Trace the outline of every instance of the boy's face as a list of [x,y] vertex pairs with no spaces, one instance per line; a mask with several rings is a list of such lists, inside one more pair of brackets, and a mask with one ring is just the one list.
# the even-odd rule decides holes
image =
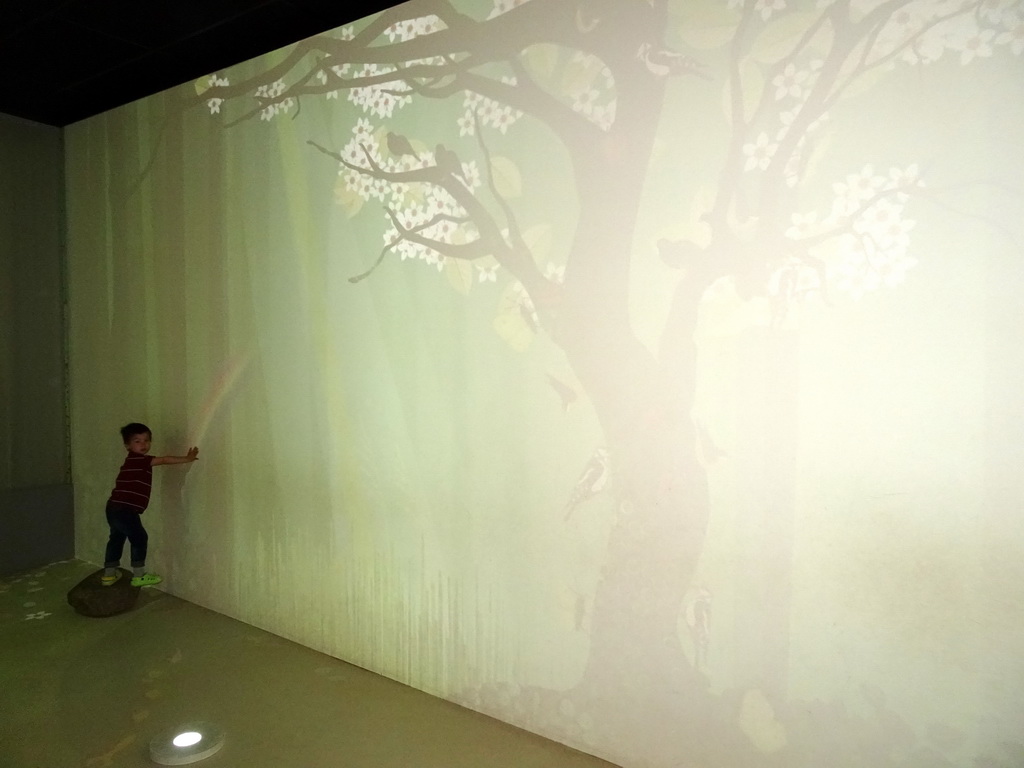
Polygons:
[[150,433],[139,433],[131,436],[124,446],[130,451],[141,454],[147,454],[150,449],[151,437]]

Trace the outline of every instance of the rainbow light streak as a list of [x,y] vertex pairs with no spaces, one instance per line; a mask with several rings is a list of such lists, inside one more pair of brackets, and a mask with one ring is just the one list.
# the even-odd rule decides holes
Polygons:
[[220,414],[224,411],[227,404],[232,401],[241,389],[241,384],[249,368],[253,356],[250,350],[230,360],[221,372],[206,398],[201,409],[197,428],[191,432],[188,442],[190,446],[202,446],[211,426]]

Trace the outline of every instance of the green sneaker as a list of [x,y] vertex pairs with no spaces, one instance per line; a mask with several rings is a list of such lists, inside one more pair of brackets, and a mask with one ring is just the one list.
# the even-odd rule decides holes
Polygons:
[[131,581],[131,586],[136,587],[143,587],[156,585],[162,582],[162,578],[156,574],[146,573],[140,577],[133,577]]
[[122,574],[119,569],[115,574],[111,576],[105,575],[101,576],[100,582],[102,586],[111,586],[121,578]]

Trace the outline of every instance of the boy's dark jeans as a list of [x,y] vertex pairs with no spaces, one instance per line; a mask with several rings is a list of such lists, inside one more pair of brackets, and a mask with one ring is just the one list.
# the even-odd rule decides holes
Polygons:
[[110,536],[106,548],[104,567],[112,568],[119,566],[126,538],[130,542],[131,560],[132,568],[145,566],[148,542],[148,535],[141,523],[140,513],[128,507],[114,503],[108,502],[106,508],[106,518],[110,527]]

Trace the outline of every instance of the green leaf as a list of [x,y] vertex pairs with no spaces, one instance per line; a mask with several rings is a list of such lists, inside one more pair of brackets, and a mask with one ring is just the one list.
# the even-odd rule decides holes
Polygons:
[[733,39],[739,19],[737,13],[728,7],[725,2],[680,3],[681,10],[677,17],[677,32],[682,42],[696,50],[710,50],[722,47]]
[[517,284],[510,283],[506,288],[499,302],[498,311],[493,323],[495,329],[498,334],[510,347],[519,352],[525,351],[532,343],[535,333],[527,318],[528,313],[522,305],[521,287],[517,289]]
[[501,313],[494,319],[494,327],[499,336],[511,347],[518,352],[524,352],[532,342],[534,334],[522,318],[508,313]]
[[491,170],[496,188],[500,196],[506,199],[519,197],[522,193],[522,179],[519,169],[513,161],[505,157],[499,156],[491,158]]
[[523,240],[534,256],[534,260],[538,263],[548,258],[552,249],[552,230],[550,224],[538,224],[528,229],[522,234]]
[[523,62],[529,72],[535,75],[539,81],[550,81],[553,77],[557,66],[559,55],[559,47],[553,44],[543,44],[529,45],[522,53]]
[[[750,50],[750,56],[763,63],[772,64],[790,55],[800,38],[818,18],[818,14],[811,12],[792,12],[778,16],[765,27],[755,40]],[[812,39],[812,50],[826,50],[831,37],[831,32],[821,31]]]
[[574,57],[566,67],[562,80],[564,91],[570,94],[574,94],[589,91],[593,86],[598,77],[605,67],[604,62],[595,56],[585,53],[582,57]]
[[334,192],[335,202],[343,208],[349,218],[353,217],[358,214],[362,207],[364,202],[362,197],[355,190],[349,190],[345,180],[347,173],[338,176],[335,183]]
[[474,276],[472,263],[466,259],[445,258],[444,263],[444,271],[448,281],[456,291],[464,295],[468,295],[473,285]]

